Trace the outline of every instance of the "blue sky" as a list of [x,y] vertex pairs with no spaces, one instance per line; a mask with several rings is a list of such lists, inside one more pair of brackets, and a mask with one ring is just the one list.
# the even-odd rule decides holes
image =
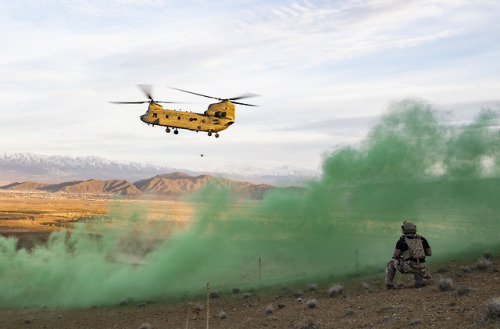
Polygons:
[[[117,1],[50,0],[44,1],[20,0],[0,2],[0,49],[0,153],[30,152],[50,155],[99,156],[112,160],[142,162],[195,170],[247,172],[268,171],[285,166],[319,171],[323,155],[339,146],[358,143],[391,103],[410,97],[422,98],[440,109],[452,111],[456,120],[470,120],[483,106],[500,110],[500,1],[427,0],[409,1],[382,0],[376,1],[204,1],[121,0]],[[148,105],[114,105],[107,101],[128,101],[145,99],[136,84],[153,84],[155,99],[181,102],[171,108],[203,113],[211,100],[177,92],[166,87],[172,86],[218,97],[234,97],[249,92],[261,95],[246,101],[260,107],[237,106],[236,123],[215,139],[203,133],[180,131],[179,135],[166,134],[161,127],[152,128],[138,120]]]

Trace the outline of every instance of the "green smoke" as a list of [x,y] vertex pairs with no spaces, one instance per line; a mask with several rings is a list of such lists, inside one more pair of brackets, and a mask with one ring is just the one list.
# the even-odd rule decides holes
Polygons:
[[119,202],[109,212],[108,217],[87,225],[81,224],[73,234],[62,232],[52,234],[48,243],[28,251],[15,249],[15,239],[0,238],[0,306],[59,306],[64,307],[115,304],[130,297],[138,301],[202,294],[208,281],[213,289],[225,290],[300,280],[320,280],[364,270],[382,272],[398,238],[402,221],[409,220],[417,224],[419,233],[428,238],[434,253],[432,259],[442,260],[469,252],[498,248],[500,207],[497,199],[500,194],[499,113],[489,110],[482,110],[472,124],[459,126],[452,124],[429,104],[416,100],[406,100],[393,104],[360,145],[341,148],[325,156],[321,180],[310,182],[304,190],[275,190],[268,193],[262,202],[241,202],[227,190],[208,186],[191,201],[195,210],[195,220],[187,230],[179,230],[167,221],[149,222],[145,220],[147,208],[120,208]]

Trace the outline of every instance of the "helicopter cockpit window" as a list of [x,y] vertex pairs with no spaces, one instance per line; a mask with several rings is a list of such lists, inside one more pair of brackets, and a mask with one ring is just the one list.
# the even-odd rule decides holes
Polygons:
[[222,118],[226,117],[226,112],[218,111],[216,112],[215,113],[215,117],[220,118]]

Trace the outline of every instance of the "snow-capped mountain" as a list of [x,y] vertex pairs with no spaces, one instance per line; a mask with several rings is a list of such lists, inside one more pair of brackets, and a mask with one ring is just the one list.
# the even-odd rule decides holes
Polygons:
[[167,166],[163,167],[133,162],[124,163],[111,161],[103,158],[91,156],[83,157],[55,156],[49,156],[30,153],[23,153],[5,154],[0,154],[0,180],[6,181],[11,180],[35,180],[41,182],[48,182],[61,181],[75,179],[125,179],[133,181],[146,178],[158,174],[179,171]]
[[78,157],[60,156],[52,156],[29,153],[0,153],[0,182],[33,181],[43,183],[52,183],[73,180],[85,180],[89,179],[138,181],[156,175],[180,172],[195,176],[208,174],[217,177],[222,177],[235,180],[246,181],[256,184],[268,184],[280,186],[300,185],[304,181],[315,179],[320,176],[319,172],[294,168],[289,166],[285,166],[268,170],[247,166],[231,166],[230,173],[226,168],[209,172],[205,171],[195,171],[178,168],[134,162],[119,162],[93,156]]

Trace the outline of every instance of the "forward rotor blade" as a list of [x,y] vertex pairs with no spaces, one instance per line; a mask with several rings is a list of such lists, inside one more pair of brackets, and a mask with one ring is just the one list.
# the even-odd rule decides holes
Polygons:
[[138,86],[146,96],[148,99],[152,101],[153,100],[152,93],[152,86],[148,84],[139,84]]
[[257,105],[244,103],[231,101],[231,103],[241,105],[249,106],[253,106],[255,107],[259,105]]
[[172,87],[169,87],[169,88],[183,92],[192,94],[204,97],[209,98],[220,100],[222,101],[223,99],[202,94],[197,93],[181,89]]
[[110,103],[117,104],[139,104],[148,103],[151,101],[144,101],[128,102],[118,102],[110,101]]
[[[150,103],[151,101],[140,101],[124,102],[120,102],[110,101],[110,103],[117,104],[137,104]],[[155,103],[166,103],[179,104],[179,102],[167,101],[153,101]]]

